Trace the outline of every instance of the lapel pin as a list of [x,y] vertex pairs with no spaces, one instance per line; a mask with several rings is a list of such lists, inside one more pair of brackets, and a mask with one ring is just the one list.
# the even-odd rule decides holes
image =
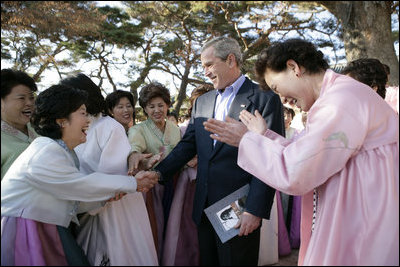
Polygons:
[[245,104],[241,104],[240,107],[245,108],[247,106]]

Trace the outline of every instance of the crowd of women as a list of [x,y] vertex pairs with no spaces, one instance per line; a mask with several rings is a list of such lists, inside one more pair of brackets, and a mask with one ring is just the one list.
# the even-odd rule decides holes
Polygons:
[[[188,120],[178,126],[166,118],[171,102],[170,92],[163,84],[152,82],[142,87],[138,101],[148,119],[135,124],[135,100],[130,92],[118,90],[104,97],[100,87],[82,73],[67,77],[35,96],[38,89],[33,79],[21,70],[1,69],[1,265],[201,265],[197,226],[191,219],[196,185],[197,155],[167,182],[159,183],[159,171],[150,171],[167,157],[182,139],[188,126],[194,119],[191,113],[198,97],[215,89],[210,85],[201,85],[192,91]],[[238,148],[237,165],[278,191],[270,220],[276,220],[275,226],[269,226],[268,231],[277,233],[279,220],[279,255],[286,255],[291,248],[300,248],[299,265],[306,265],[393,265],[399,264],[399,197],[398,104],[392,108],[383,100],[388,73],[379,61],[365,59],[353,62],[340,74],[331,71],[322,55],[310,42],[295,39],[277,43],[260,53],[255,68],[261,86],[278,94],[286,106],[295,105],[308,113],[304,131],[299,133],[289,127],[295,113],[285,106],[286,139],[267,129],[265,121],[257,111],[253,114],[243,109],[239,122],[228,117],[224,122],[210,118],[204,125],[211,138]],[[260,256],[271,239],[264,240],[261,231]]]
[[[171,103],[169,90],[160,83],[152,83],[142,88],[139,101],[148,119],[134,126],[134,98],[130,92],[119,90],[111,93],[104,98],[99,87],[88,77],[82,73],[68,77],[38,95],[35,102],[36,84],[30,76],[21,71],[3,69],[1,73],[2,81],[2,129],[1,133],[2,209],[2,265],[49,265],[53,264],[106,265],[158,265],[161,261],[169,265],[175,264],[175,253],[179,254],[179,262],[183,264],[198,265],[198,248],[194,224],[191,220],[191,202],[193,201],[196,159],[189,162],[187,167],[178,174],[176,188],[158,185],[154,186],[157,181],[140,180],[140,170],[149,168],[168,154],[181,138],[187,125],[180,127],[165,118]],[[212,89],[208,84],[195,89],[192,94],[191,103],[200,95]],[[164,210],[168,210],[169,218],[173,223],[164,231]],[[165,261],[161,259],[164,235],[169,253],[164,253]],[[34,242],[36,248],[22,247],[25,241]],[[163,201],[164,187],[169,189],[169,200]],[[128,155],[133,169],[128,172]],[[188,237],[182,242],[178,242],[179,235]],[[3,178],[8,170],[12,179]],[[20,234],[29,227],[22,241]],[[29,165],[29,171],[17,164]],[[22,200],[20,194],[26,194]]]

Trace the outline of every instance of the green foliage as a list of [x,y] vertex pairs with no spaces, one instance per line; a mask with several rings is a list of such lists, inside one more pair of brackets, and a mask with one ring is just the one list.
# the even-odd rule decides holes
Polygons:
[[[42,72],[46,69],[56,66],[57,62],[54,58],[64,50],[68,50],[72,52],[77,48],[76,54],[72,53],[76,58],[72,58],[72,62],[79,58],[84,57],[85,53],[83,50],[87,50],[88,45],[82,46],[83,42],[98,35],[98,26],[103,19],[103,17],[97,13],[89,3],[83,2],[27,1],[1,1],[2,52],[7,50],[4,54],[13,54],[13,61],[14,67],[25,71],[32,68],[38,70],[34,77],[38,81]],[[71,64],[60,64],[64,66],[71,66]]]
[[129,23],[130,17],[127,13],[117,8],[113,8],[107,6],[99,8],[100,13],[106,16],[106,20],[102,23],[100,31],[102,35],[103,40],[107,42],[107,43],[116,44],[120,47],[127,46],[134,47],[139,46],[142,42],[142,26],[134,25],[136,24]]
[[[134,94],[146,82],[151,71],[156,69],[173,76],[180,90],[188,91],[206,80],[199,59],[200,48],[206,41],[216,36],[229,36],[238,40],[244,52],[244,63],[241,70],[254,80],[253,69],[256,56],[263,49],[275,41],[295,36],[311,40],[320,48],[329,49],[336,52],[343,48],[342,33],[338,19],[314,2],[286,1],[122,1],[127,8],[123,9],[108,6],[96,7],[94,1],[1,1],[2,42],[1,51],[2,58],[11,62],[18,68],[27,70],[57,67],[60,73],[67,72],[79,62],[97,62],[98,69],[93,70],[93,76],[113,82],[106,74],[111,68],[118,67],[131,81],[124,85],[116,83],[120,86],[127,86]],[[342,59],[343,55],[334,55],[329,62],[334,63]],[[63,51],[67,53],[66,59],[55,58]],[[121,56],[116,54],[116,47],[126,52]],[[398,40],[398,29],[392,32],[394,40]],[[176,102],[184,103],[185,99],[177,99]]]

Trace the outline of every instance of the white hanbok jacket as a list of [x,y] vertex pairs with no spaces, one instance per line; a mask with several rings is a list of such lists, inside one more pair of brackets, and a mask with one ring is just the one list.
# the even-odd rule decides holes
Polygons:
[[[123,191],[129,193],[119,200],[108,202],[101,208],[92,210],[80,219],[81,225],[77,238],[77,242],[85,252],[90,263],[94,266],[100,266],[106,263],[112,266],[158,266],[158,259],[145,203],[141,192],[132,193]],[[74,148],[80,162],[80,171],[87,175],[100,172],[112,174],[128,174],[128,157],[131,148],[124,127],[114,119],[100,114],[92,119],[87,135],[87,141]],[[115,182],[111,178],[109,182]]]
[[111,198],[118,192],[136,192],[137,184],[135,178],[125,175],[112,175],[96,172],[89,174],[81,174],[75,164],[72,155],[54,140],[47,137],[38,137],[29,146],[14,162],[1,182],[1,216],[20,217],[57,225],[68,227],[71,221],[78,223],[76,216],[77,213],[83,212],[100,206],[102,202]]

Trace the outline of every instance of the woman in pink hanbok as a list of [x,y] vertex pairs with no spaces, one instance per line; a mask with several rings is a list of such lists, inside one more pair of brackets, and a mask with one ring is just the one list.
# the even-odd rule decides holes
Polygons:
[[329,69],[322,53],[316,49],[312,43],[298,39],[291,39],[273,45],[261,52],[256,64],[256,74],[264,79],[265,85],[279,94],[284,103],[291,103],[308,112],[306,127],[301,136],[295,140],[287,140],[266,128],[258,112],[251,114],[242,110],[239,122],[227,117],[225,123],[210,119],[205,124],[206,129],[213,133],[212,138],[239,147],[238,165],[272,187],[289,194],[302,195],[301,234],[301,242],[299,254],[299,265],[399,265],[399,139],[398,116],[384,100],[367,86],[349,77],[336,73]]

